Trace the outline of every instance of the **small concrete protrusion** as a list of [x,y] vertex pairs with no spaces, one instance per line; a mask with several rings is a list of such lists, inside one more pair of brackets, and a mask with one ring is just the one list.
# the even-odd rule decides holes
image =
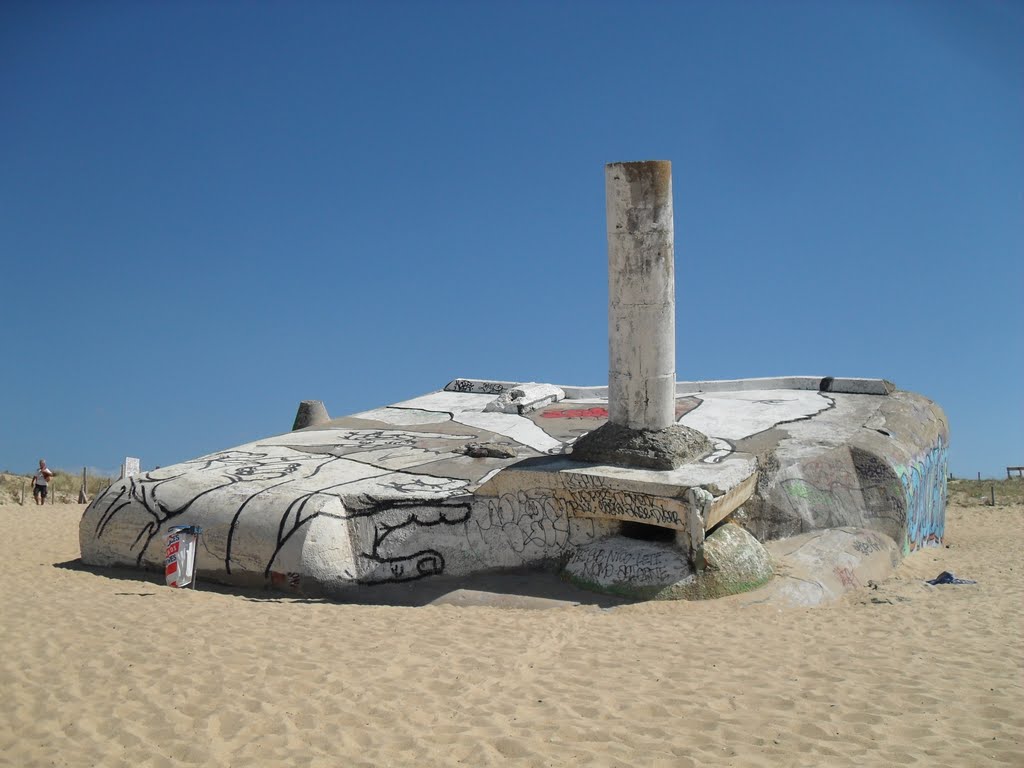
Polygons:
[[554,385],[531,382],[527,382],[507,390],[483,408],[485,412],[497,412],[522,415],[536,410],[544,406],[565,399],[565,394],[562,389]]
[[696,571],[703,571],[706,565],[704,555],[705,525],[710,513],[714,500],[714,496],[704,488],[694,487],[687,490],[687,531],[677,534],[677,539],[687,539],[683,543],[688,556]]
[[323,402],[318,400],[302,400],[299,405],[295,418],[292,429],[294,431],[308,427],[314,426],[328,422],[330,418]]

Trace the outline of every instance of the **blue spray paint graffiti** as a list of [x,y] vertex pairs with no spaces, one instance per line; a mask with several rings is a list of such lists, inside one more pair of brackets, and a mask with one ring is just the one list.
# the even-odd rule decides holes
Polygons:
[[896,471],[902,483],[907,502],[906,534],[903,544],[904,554],[926,546],[940,546],[943,540],[947,497],[948,455],[944,437],[940,434],[937,444],[921,458],[909,465],[896,465]]

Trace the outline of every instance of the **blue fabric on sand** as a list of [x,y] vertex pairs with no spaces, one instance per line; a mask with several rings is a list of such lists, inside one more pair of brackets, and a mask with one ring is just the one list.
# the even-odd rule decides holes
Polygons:
[[950,572],[944,571],[935,578],[931,580],[927,580],[926,583],[931,585],[954,584],[976,584],[976,581],[958,578]]

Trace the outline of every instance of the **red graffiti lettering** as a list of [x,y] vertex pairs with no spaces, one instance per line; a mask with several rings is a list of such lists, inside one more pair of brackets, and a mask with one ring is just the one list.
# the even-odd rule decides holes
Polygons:
[[849,568],[841,567],[837,567],[833,569],[836,576],[844,587],[849,589],[850,588],[858,587],[859,583],[854,573]]
[[578,409],[550,410],[540,414],[545,418],[587,418],[604,419],[608,418],[608,410],[602,407],[595,407],[588,409]]

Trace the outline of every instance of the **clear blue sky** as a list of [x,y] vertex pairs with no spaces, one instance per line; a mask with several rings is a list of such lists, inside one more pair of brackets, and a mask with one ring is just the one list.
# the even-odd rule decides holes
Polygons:
[[7,2],[0,5],[0,318],[6,342],[0,370],[0,469],[29,472],[41,455],[57,468],[116,468],[125,455],[139,456],[147,469],[288,430],[300,399],[323,399],[333,416],[382,405],[439,388],[456,376],[603,385],[607,377],[604,163],[668,158],[674,167],[680,380],[792,374],[883,377],[938,401],[951,420],[953,472],[997,476],[1024,457],[1024,4],[1008,2],[335,2]]

